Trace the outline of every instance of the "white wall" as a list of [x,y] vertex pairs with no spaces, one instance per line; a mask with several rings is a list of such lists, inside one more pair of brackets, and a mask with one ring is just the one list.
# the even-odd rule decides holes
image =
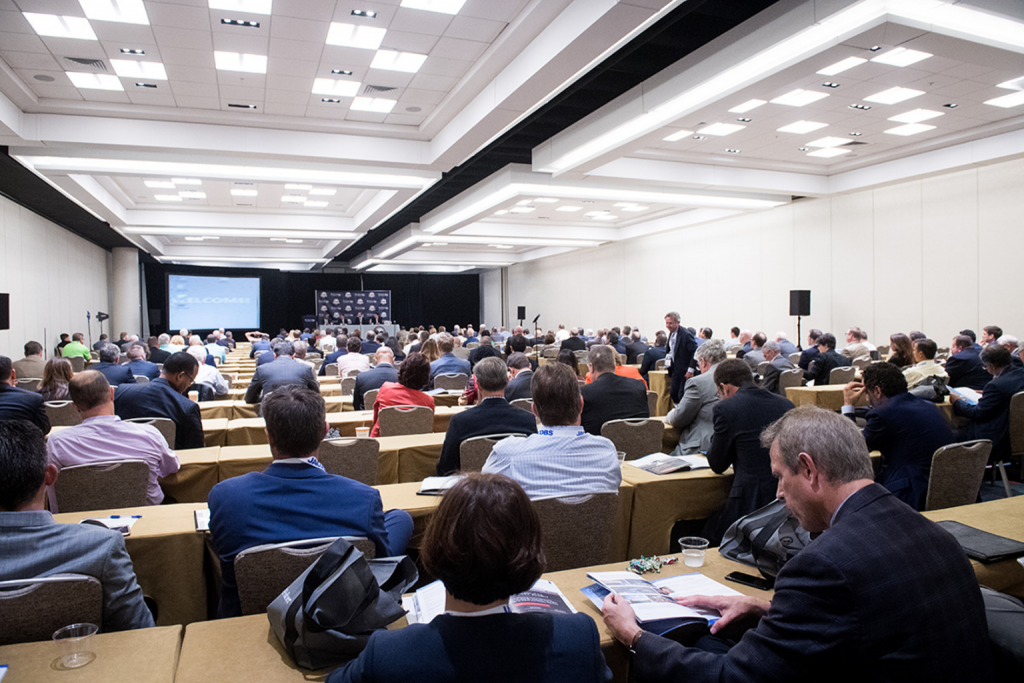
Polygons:
[[45,346],[50,349],[55,345],[61,332],[84,332],[88,343],[86,311],[92,312],[93,340],[98,339],[99,326],[95,319],[96,311],[111,311],[108,287],[109,253],[6,198],[0,196],[0,292],[10,292],[11,329],[0,331],[0,353],[16,360],[23,357],[23,344],[30,339],[43,343],[44,327],[47,334]]
[[853,324],[864,328],[875,343],[886,343],[892,332],[920,329],[945,346],[959,329],[998,324],[1008,333],[1024,338],[1024,314],[1018,278],[1024,263],[1024,160],[1017,160],[846,195],[798,201],[773,210],[512,266],[509,270],[509,303],[542,314],[545,329],[563,323],[588,327],[635,324],[648,333],[663,327],[663,313],[678,309],[686,326],[711,326],[717,338],[734,325],[770,333],[784,329],[794,338],[797,320],[788,316],[788,290],[811,289],[812,315],[803,320],[804,333],[813,326],[840,334]]
[[479,277],[480,287],[480,314],[479,323],[495,328],[503,324],[501,318],[502,307],[501,296],[501,268],[482,272]]

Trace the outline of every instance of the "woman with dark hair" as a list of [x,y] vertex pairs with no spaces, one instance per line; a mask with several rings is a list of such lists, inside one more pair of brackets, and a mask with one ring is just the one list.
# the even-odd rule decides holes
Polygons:
[[579,366],[577,358],[574,352],[570,349],[561,349],[556,358],[556,362],[564,364],[570,367],[574,372],[578,378],[580,377]]
[[328,677],[327,683],[362,683],[409,680],[433,683],[456,681],[590,683],[611,680],[594,621],[585,614],[511,613],[508,598],[531,587],[545,569],[540,523],[527,495],[517,483],[502,475],[473,473],[446,492],[427,527],[419,555],[427,572],[442,581],[446,590],[445,613],[424,624],[374,632],[360,657]]
[[422,353],[410,353],[399,367],[398,372],[398,382],[386,382],[380,389],[373,407],[374,413],[373,425],[370,436],[374,438],[381,436],[378,421],[378,416],[381,409],[392,406],[411,406],[416,405],[428,407],[433,411],[435,407],[433,398],[422,391],[428,385],[430,377],[430,364]]
[[902,333],[895,333],[890,336],[891,348],[891,354],[886,361],[891,363],[902,369],[914,364],[913,347],[912,343],[909,337]]
[[403,361],[406,356],[400,343],[395,337],[388,337],[383,344],[393,351],[395,361]]
[[69,360],[65,358],[51,358],[44,366],[43,378],[38,390],[43,397],[44,401],[70,400],[68,387],[73,375],[73,369]]

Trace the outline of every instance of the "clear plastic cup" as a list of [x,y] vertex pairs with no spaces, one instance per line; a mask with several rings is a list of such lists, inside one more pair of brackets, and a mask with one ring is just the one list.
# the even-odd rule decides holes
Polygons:
[[355,433],[357,437],[369,437],[371,428],[365,426],[355,427]]
[[92,643],[92,638],[98,631],[98,626],[90,623],[76,623],[64,627],[56,631],[53,635],[53,640],[60,646],[61,660],[62,666],[67,669],[73,669],[82,667],[90,663],[96,658],[96,654],[90,650]]
[[617,451],[618,460],[620,465],[621,466],[625,461],[625,460],[627,453],[624,451]]
[[705,553],[709,545],[709,540],[699,537],[682,537],[678,541],[682,549],[684,564],[690,567],[701,567],[704,563]]

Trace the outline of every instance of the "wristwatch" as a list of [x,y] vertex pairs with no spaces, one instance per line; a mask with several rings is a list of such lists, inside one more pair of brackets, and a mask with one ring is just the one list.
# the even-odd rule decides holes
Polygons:
[[631,654],[636,654],[636,646],[644,632],[642,629],[637,631],[627,648]]

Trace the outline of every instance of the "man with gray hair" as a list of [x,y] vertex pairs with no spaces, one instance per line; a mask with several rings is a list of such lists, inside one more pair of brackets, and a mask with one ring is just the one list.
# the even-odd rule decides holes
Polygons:
[[680,432],[679,442],[671,455],[706,453],[710,450],[713,431],[713,409],[718,400],[718,391],[714,379],[714,369],[727,358],[723,341],[718,339],[710,339],[696,349],[694,356],[701,374],[687,381],[682,398],[669,413],[665,420]]
[[95,370],[105,376],[111,386],[117,386],[121,384],[132,384],[137,383],[130,368],[119,364],[119,360],[121,351],[119,347],[113,344],[105,344],[98,352],[100,362],[91,369]]
[[765,371],[761,385],[763,389],[785,397],[785,392],[779,387],[782,371],[797,369],[782,351],[780,343],[776,341],[767,341],[762,349],[765,359],[769,364]]
[[[682,604],[716,610],[723,616],[710,627],[711,634],[690,648],[640,629],[627,602],[612,595],[603,604],[604,619],[614,637],[635,651],[632,670],[638,683],[685,680],[689,683],[807,681],[819,677],[822,671],[840,672],[841,680],[936,681],[992,680],[992,663],[984,607],[975,572],[954,538],[875,483],[867,446],[853,422],[833,412],[808,405],[788,413],[765,429],[760,442],[771,454],[771,470],[778,481],[777,493],[806,531],[820,534],[782,567],[776,579],[772,602],[748,596],[694,596],[682,599]],[[754,627],[742,634],[743,621]]]
[[667,333],[667,350],[665,358],[665,366],[670,379],[670,395],[673,402],[677,403],[681,400],[685,384],[692,373],[693,355],[697,347],[696,341],[687,328],[681,326],[679,312],[671,311],[664,316]]
[[583,428],[592,435],[600,436],[603,424],[611,420],[649,417],[646,387],[642,380],[616,375],[615,352],[611,346],[600,345],[591,348],[588,355],[588,369],[592,382],[582,387],[583,406],[581,418]]
[[151,380],[155,379],[159,377],[160,369],[158,365],[146,359],[146,347],[141,342],[137,342],[129,347],[127,354],[130,360],[127,366],[135,377],[144,376]]
[[778,331],[776,334],[775,340],[779,345],[781,353],[788,357],[790,354],[799,352],[796,346],[790,340],[789,342],[786,332],[782,331]]
[[292,342],[280,341],[274,346],[275,361],[257,367],[245,395],[245,402],[252,404],[259,403],[264,392],[269,393],[281,386],[288,385],[299,385],[319,393],[319,385],[314,376],[311,368],[300,363],[294,359],[294,346]]
[[460,469],[460,447],[465,440],[479,436],[517,434],[529,435],[537,432],[536,419],[532,414],[510,405],[504,395],[508,379],[505,363],[498,357],[487,357],[476,363],[473,370],[478,396],[476,406],[451,417],[436,470],[438,476],[448,475]]

